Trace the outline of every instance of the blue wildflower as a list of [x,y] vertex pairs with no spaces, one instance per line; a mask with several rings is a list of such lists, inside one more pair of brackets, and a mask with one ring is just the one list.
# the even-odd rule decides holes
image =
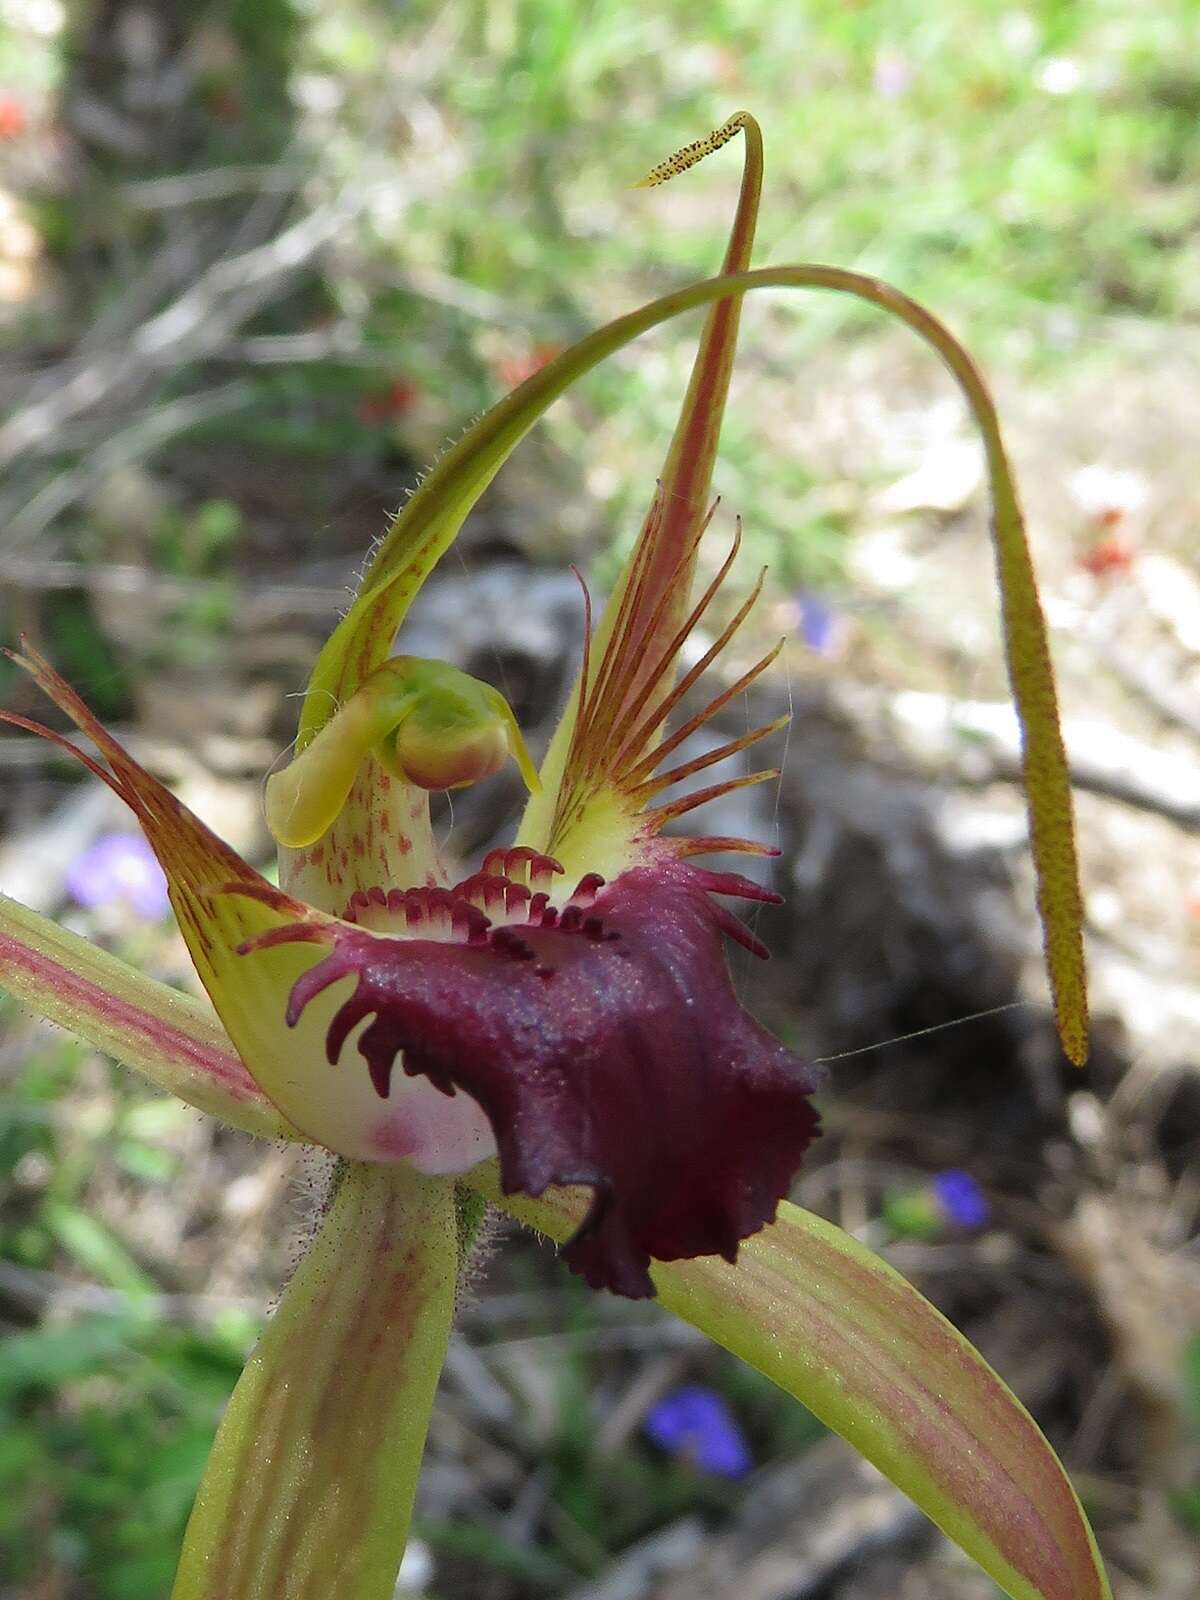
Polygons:
[[650,1409],[644,1421],[645,1432],[652,1441],[666,1451],[688,1461],[700,1471],[718,1477],[737,1479],[747,1476],[753,1464],[745,1436],[723,1398],[711,1389],[698,1385],[687,1385],[671,1392]]
[[799,631],[806,645],[815,653],[822,656],[831,657],[838,653],[842,637],[842,624],[838,614],[813,591],[801,588],[793,595]]
[[947,1169],[935,1175],[932,1181],[933,1195],[945,1221],[964,1229],[976,1231],[987,1226],[991,1216],[991,1209],[987,1198],[977,1181],[970,1173],[960,1169]]
[[169,910],[167,880],[149,845],[140,834],[112,833],[102,836],[70,863],[66,875],[66,888],[76,903],[88,909],[115,904],[125,905],[139,917],[152,921],[164,918]]

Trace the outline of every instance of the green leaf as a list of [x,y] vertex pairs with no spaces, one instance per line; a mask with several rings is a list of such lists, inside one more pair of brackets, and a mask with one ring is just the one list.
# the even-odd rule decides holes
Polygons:
[[40,1328],[9,1336],[4,1344],[4,1360],[0,1368],[0,1401],[33,1386],[58,1390],[73,1380],[92,1372],[128,1347],[136,1322],[134,1318],[110,1316],[84,1317],[64,1327]]
[[[967,1340],[903,1277],[847,1234],[817,1216],[785,1203],[775,1223],[741,1244],[736,1267],[714,1257],[653,1266],[652,1272],[662,1303],[773,1380],[870,1460],[983,1568],[1013,1600],[1112,1600],[1089,1525],[1063,1468],[1033,1419]],[[519,1218],[556,1239],[568,1238],[585,1213],[578,1191],[549,1191],[540,1200],[499,1195],[495,1170],[489,1164],[467,1179]]]
[[229,1403],[189,1523],[172,1600],[262,1600],[317,1595],[344,1595],[355,1600],[391,1600],[407,1531],[427,1426],[453,1312],[458,1256],[454,1181],[423,1178],[405,1166],[346,1163],[321,1229],[248,1363]]
[[61,1246],[96,1280],[132,1297],[148,1298],[156,1292],[156,1284],[133,1260],[119,1240],[98,1218],[74,1206],[55,1200],[47,1200],[44,1210],[46,1224]]
[[45,1017],[142,1074],[156,1086],[239,1129],[268,1138],[294,1139],[298,1137],[252,1081],[210,1007],[142,974],[124,962],[0,894],[0,986]]
[[1200,1430],[1200,1334],[1196,1334],[1188,1341],[1184,1351],[1184,1377],[1189,1403],[1189,1410],[1193,1424]]

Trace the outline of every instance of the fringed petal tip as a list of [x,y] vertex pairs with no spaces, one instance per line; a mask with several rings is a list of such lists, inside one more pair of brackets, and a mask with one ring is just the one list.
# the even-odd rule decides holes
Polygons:
[[[341,921],[295,937],[328,939],[334,948],[293,987],[286,1019],[294,1025],[317,995],[342,978],[355,977],[355,989],[331,1017],[326,1056],[334,1064],[354,1031],[376,1093],[388,1097],[396,1065],[452,1096],[459,1089],[482,1106],[495,1133],[504,1190],[539,1195],[552,1185],[585,1184],[595,1192],[590,1214],[563,1256],[591,1285],[635,1298],[653,1294],[649,1262],[715,1254],[733,1260],[740,1242],[771,1220],[817,1127],[814,1071],[751,1020],[735,999],[720,940],[735,919],[710,901],[711,892],[772,901],[775,895],[734,874],[706,873],[668,858],[656,866],[632,870],[610,884],[581,883],[567,905],[557,910],[542,895],[508,898],[483,873],[459,888],[491,896],[499,919],[482,927],[456,917],[454,891],[443,891],[442,932],[430,938],[427,921],[399,938]],[[381,915],[418,911],[412,894]]]
[[[687,592],[696,551],[716,509],[715,505],[678,550],[659,549],[666,513],[661,492],[655,500],[611,617],[607,616],[596,641],[585,635],[584,658],[573,711],[565,721],[569,734],[552,816],[545,818],[545,839],[577,858],[599,845],[609,873],[646,861],[643,845],[669,822],[736,789],[778,778],[777,767],[734,777],[650,808],[649,801],[686,779],[748,749],[788,725],[786,714],[672,766],[666,760],[772,666],[783,645],[781,641],[667,735],[666,724],[733,640],[762,592],[765,570],[731,620],[678,682],[674,681],[679,656],[731,572],[743,537],[739,518],[731,550],[702,595],[686,615],[679,615],[679,594]],[[522,837],[540,817],[542,809],[534,804],[526,814]],[[622,821],[613,829],[613,800]]]

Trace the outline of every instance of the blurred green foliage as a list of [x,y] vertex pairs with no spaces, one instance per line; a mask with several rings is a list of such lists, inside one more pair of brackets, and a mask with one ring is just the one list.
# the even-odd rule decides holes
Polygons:
[[6,1339],[0,1371],[0,1540],[9,1553],[6,1571],[10,1581],[35,1579],[48,1563],[103,1600],[159,1600],[168,1591],[186,1519],[213,1436],[215,1418],[245,1359],[244,1339],[195,1332],[131,1310],[78,1316],[58,1327],[50,1323]]
[[[221,1407],[250,1348],[258,1320],[236,1310],[220,1311],[203,1327],[182,1324],[153,1272],[88,1204],[97,1168],[115,1169],[131,1182],[165,1189],[178,1170],[167,1136],[189,1115],[183,1107],[148,1097],[114,1067],[84,1091],[80,1073],[98,1065],[84,1048],[59,1036],[42,1034],[15,1088],[0,1106],[0,1261],[9,1271],[2,1281],[5,1306],[22,1306],[22,1324],[8,1322],[0,1346],[0,1545],[6,1582],[32,1585],[54,1572],[66,1591],[108,1600],[160,1600],[168,1588],[182,1533]],[[6,1001],[3,1020],[12,1027],[15,1013]],[[28,1042],[27,1027],[11,1029]]]
[[[199,430],[288,459],[327,462],[330,476],[407,457],[409,477],[544,352],[652,294],[717,267],[738,177],[733,155],[711,162],[665,190],[633,195],[628,186],[666,153],[745,105],[766,127],[768,181],[757,259],[824,259],[886,276],[940,311],[983,358],[1043,376],[1068,363],[1101,362],[1147,319],[1195,319],[1200,311],[1200,68],[1193,48],[1200,16],[1196,0],[1131,7],[1122,0],[853,0],[721,0],[698,15],[681,0],[650,8],[613,0],[563,7],[550,0],[417,0],[401,9],[375,0],[276,0],[267,8],[216,0],[194,9],[191,52],[204,66],[177,161],[183,171],[224,170],[274,154],[315,199],[356,192],[364,204],[319,273],[257,314],[252,335],[351,326],[356,349],[255,368],[251,406]],[[717,488],[745,520],[749,552],[787,585],[836,580],[854,512],[829,493],[827,464],[779,432],[806,355],[885,331],[875,314],[839,297],[812,295],[751,308],[745,370],[727,426]],[[582,496],[605,503],[605,548],[588,552],[601,586],[614,571],[614,548],[632,539],[685,376],[688,342],[671,329],[598,372],[546,424],[565,459],[583,466]],[[128,272],[176,226],[171,214],[130,208],[116,188],[107,220],[126,266],[100,293],[101,306],[128,288]],[[10,67],[31,85],[53,76],[50,44]],[[82,225],[79,197],[66,192],[50,208]],[[319,506],[299,555],[320,549]],[[391,378],[402,383],[402,403],[379,403]],[[769,464],[763,447],[763,413],[774,417]]]

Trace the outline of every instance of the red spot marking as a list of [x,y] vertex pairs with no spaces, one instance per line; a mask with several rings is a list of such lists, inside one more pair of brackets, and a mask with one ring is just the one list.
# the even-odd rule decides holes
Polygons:
[[406,856],[412,852],[413,845],[411,839],[404,835],[398,836],[397,845],[400,856]]
[[406,1129],[399,1119],[384,1123],[373,1136],[373,1143],[380,1156],[391,1159],[400,1159],[411,1155],[417,1146],[411,1132]]
[[347,849],[343,848],[340,852],[339,859],[341,868],[348,871],[349,861],[349,853]]
[[323,844],[314,847],[311,852],[310,859],[311,863],[314,867],[318,867],[323,863],[325,856],[325,847]]
[[381,771],[378,777],[377,786],[381,793],[386,793],[390,790],[391,784],[391,775],[385,771]]
[[364,842],[361,835],[355,834],[352,840],[351,849],[356,859],[361,859],[365,852]]

